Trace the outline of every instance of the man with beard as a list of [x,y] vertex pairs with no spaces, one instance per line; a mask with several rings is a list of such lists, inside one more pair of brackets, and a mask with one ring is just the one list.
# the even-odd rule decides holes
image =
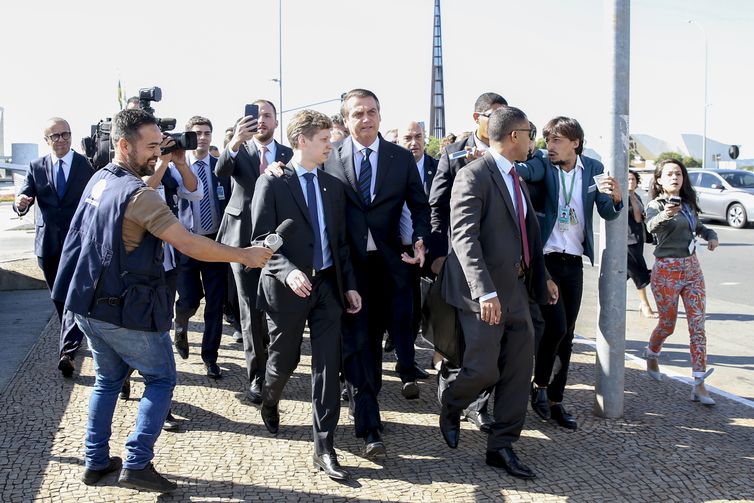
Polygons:
[[[267,100],[258,100],[254,102],[258,107],[258,118],[246,116],[236,124],[231,138],[215,166],[215,174],[220,177],[232,177],[232,194],[223,214],[217,237],[217,241],[230,246],[249,246],[252,238],[251,208],[257,180],[267,167],[275,162],[288,163],[292,156],[292,150],[272,139],[278,125],[275,106]],[[259,270],[247,270],[240,264],[232,264],[231,267],[237,288],[241,329],[248,378],[246,396],[249,401],[258,404],[262,402],[261,389],[264,378],[266,361],[265,348],[269,338],[264,312],[256,308]]]
[[[175,308],[175,347],[182,359],[187,359],[189,352],[187,333],[189,319],[196,313],[203,295],[205,300],[204,313],[204,329],[201,348],[201,355],[208,377],[218,380],[222,375],[221,370],[217,363],[218,352],[222,334],[223,306],[226,298],[228,273],[227,264],[197,260],[182,254],[179,258],[178,289],[178,298]],[[214,168],[218,160],[209,154],[212,135],[212,124],[209,119],[197,115],[188,120],[185,130],[195,132],[197,136],[197,149],[187,154],[187,162],[203,187],[203,196],[199,201],[179,200],[179,220],[193,233],[202,235],[210,239],[216,238],[223,212],[231,193],[230,180],[226,177],[220,178],[215,175]]]
[[[203,261],[239,262],[249,267],[264,267],[272,252],[262,247],[241,249],[229,247],[186,231],[156,191],[144,183],[140,177],[152,174],[163,147],[171,145],[174,140],[162,134],[154,117],[143,110],[123,110],[114,116],[111,136],[115,149],[114,161],[96,173],[85,188],[63,248],[59,270],[52,298],[65,304],[86,336],[92,353],[96,377],[90,400],[85,445],[84,484],[91,485],[122,466],[119,482],[126,487],[163,492],[173,491],[177,485],[158,474],[151,462],[154,455],[154,445],[169,409],[176,380],[176,371],[169,334],[171,313],[163,266],[163,239],[184,254]],[[112,419],[118,395],[130,366],[144,376],[145,390],[137,414],[135,429],[126,443],[127,455],[125,462],[109,453]],[[167,153],[163,159],[166,163],[172,154]]]

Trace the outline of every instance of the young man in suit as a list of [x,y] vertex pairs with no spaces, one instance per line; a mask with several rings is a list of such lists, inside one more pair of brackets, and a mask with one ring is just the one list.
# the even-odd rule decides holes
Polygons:
[[345,227],[346,198],[343,186],[336,178],[316,168],[327,159],[332,147],[329,141],[331,121],[325,114],[305,109],[291,119],[287,132],[289,141],[294,150],[293,156],[280,177],[264,176],[257,181],[252,207],[253,234],[260,237],[273,232],[284,220],[291,219],[297,226],[261,273],[259,305],[266,313],[270,337],[269,355],[262,391],[263,401],[261,411],[263,421],[270,433],[277,434],[280,420],[278,406],[284,387],[299,362],[305,323],[309,326],[312,355],[312,397],[315,452],[313,458],[314,466],[336,480],[346,480],[350,475],[339,465],[333,443],[339,416],[340,383],[338,375],[341,363],[341,320],[343,310],[355,315],[361,308],[361,299],[356,290],[356,279],[351,265]]
[[[448,251],[448,234],[450,218],[450,199],[453,183],[459,170],[473,160],[482,156],[489,148],[488,127],[490,114],[499,108],[509,104],[502,96],[493,92],[486,92],[479,96],[475,102],[472,117],[477,126],[475,132],[467,137],[448,146],[441,155],[429,197],[432,229],[430,248],[430,254],[432,262],[431,269],[434,274],[439,273]],[[484,390],[478,400],[470,404],[462,416],[482,431],[489,432],[492,419],[488,412],[487,403],[491,390]],[[466,151],[466,155],[455,156],[451,160],[451,154]]]
[[[44,130],[44,137],[51,149],[51,153],[31,162],[25,178],[14,201],[13,209],[20,216],[25,215],[33,204],[37,203],[35,246],[35,254],[49,290],[52,290],[59,265],[62,248],[73,216],[85,187],[94,172],[92,166],[86,158],[71,149],[71,130],[69,124],[63,118],[56,117],[49,119]],[[74,369],[73,360],[83,338],[83,334],[76,324],[72,314],[64,310],[63,302],[54,301],[61,327],[60,338],[60,348],[58,368],[64,377],[71,377]]]
[[530,126],[525,114],[514,107],[503,107],[491,113],[488,126],[490,147],[484,155],[459,171],[453,184],[450,203],[451,252],[447,258],[441,291],[446,301],[456,308],[465,343],[463,368],[451,371],[444,366],[441,373],[441,399],[440,430],[450,448],[456,448],[459,440],[461,412],[486,388],[494,387],[495,396],[492,422],[487,442],[486,463],[492,466],[503,468],[514,477],[533,478],[535,474],[519,461],[512,448],[524,425],[534,344],[533,329],[528,306],[530,296],[543,303],[549,300],[539,227],[525,185],[519,180],[514,163],[527,158]]
[[[355,435],[364,439],[366,457],[384,456],[386,451],[380,434],[381,422],[377,397],[381,388],[382,338],[392,315],[397,333],[393,335],[400,362],[400,376],[404,390],[416,387],[413,339],[411,332],[411,279],[409,267],[424,263],[424,239],[429,233],[429,208],[426,195],[412,155],[406,150],[379,137],[380,107],[376,94],[364,89],[353,89],[344,96],[340,112],[351,135],[334,148],[324,165],[324,171],[336,177],[343,184],[347,200],[346,220],[351,259],[357,279],[357,288],[363,299],[364,307],[358,314],[345,316],[343,335],[344,375],[353,392]],[[404,203],[410,209],[414,231],[412,238],[414,257],[403,251],[400,236],[400,217]],[[396,306],[400,306],[400,312],[389,313]]]
[[[267,167],[275,161],[286,165],[292,157],[292,150],[272,139],[278,125],[275,106],[268,100],[256,100],[259,109],[259,118],[244,117],[236,126],[231,139],[220,156],[215,169],[216,175],[232,177],[232,194],[224,212],[216,240],[230,246],[249,246],[252,236],[251,208],[257,180]],[[260,271],[256,269],[247,270],[239,264],[231,264],[238,294],[241,327],[249,387],[245,395],[253,403],[259,404],[262,400],[261,390],[265,372],[266,356],[265,346],[269,339],[263,311],[257,309],[257,292]]]
[[[547,123],[543,130],[547,151],[538,151],[526,164],[527,168],[522,168],[521,174],[541,195],[537,198],[543,206],[537,209],[547,269],[562,295],[555,305],[540,307],[545,323],[545,329],[537,352],[534,379],[531,391],[531,406],[542,419],[553,418],[561,427],[577,430],[577,420],[566,411],[562,404],[571,354],[575,325],[580,307],[583,287],[583,254],[594,264],[594,253],[592,219],[595,205],[601,218],[609,220],[617,218],[623,206],[621,187],[611,175],[605,182],[612,192],[608,194],[598,190],[593,177],[604,172],[604,167],[599,161],[583,156],[584,131],[576,120],[568,117],[556,117]],[[560,361],[560,368],[551,380],[556,355]]]
[[[201,297],[205,297],[204,320],[205,326],[202,340],[201,353],[208,377],[218,379],[223,375],[217,363],[218,351],[222,334],[223,306],[226,297],[227,285],[227,264],[223,263],[202,261],[180,253],[177,287],[178,295],[175,312],[175,348],[183,359],[188,358],[189,350],[187,334],[189,320],[200,306]],[[199,201],[179,200],[179,219],[190,232],[215,240],[223,212],[231,192],[229,179],[217,177],[213,171],[218,160],[210,155],[208,150],[211,143],[212,133],[212,125],[209,119],[199,116],[194,116],[187,122],[185,130],[197,133],[197,149],[187,153],[187,161],[193,173],[200,182],[203,189],[203,196]]]

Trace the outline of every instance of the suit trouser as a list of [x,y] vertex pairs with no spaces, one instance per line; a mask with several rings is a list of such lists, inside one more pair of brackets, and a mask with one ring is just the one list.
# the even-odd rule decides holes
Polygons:
[[443,394],[442,401],[452,412],[459,412],[477,399],[481,390],[490,387],[494,388],[493,422],[487,445],[489,451],[511,446],[519,437],[525,421],[532,365],[534,337],[528,303],[528,296],[524,280],[516,282],[514,290],[506,293],[510,303],[502,314],[501,325],[491,325],[481,321],[480,313],[463,310],[457,311],[464,336],[465,346],[463,368],[450,371],[446,381],[448,386]]
[[391,318],[398,329],[394,335],[397,355],[404,355],[405,361],[399,360],[402,370],[407,369],[409,373],[400,376],[402,380],[415,380],[413,368],[414,356],[413,340],[410,333],[410,310],[404,310],[402,317],[390,313],[397,305],[410,306],[410,288],[396,288],[393,278],[394,272],[389,270],[378,252],[369,252],[365,263],[358,263],[354,265],[357,281],[357,289],[362,298],[362,310],[354,315],[344,315],[343,332],[343,362],[346,381],[351,385],[353,394],[355,433],[357,437],[365,437],[369,432],[381,428],[379,406],[377,398],[382,386],[382,338]]
[[260,275],[260,269],[253,269],[247,272],[243,264],[230,263],[238,293],[240,321],[248,380],[250,382],[257,377],[261,379],[264,377],[267,358],[266,345],[269,339],[267,322],[264,311],[257,309],[257,291]]
[[225,315],[232,315],[234,319],[233,328],[237,331],[241,332],[240,317],[240,302],[234,274],[231,267],[228,267],[227,272],[227,284],[226,297],[223,311]]
[[[549,400],[556,403],[562,402],[567,379],[576,322],[580,307],[583,289],[583,264],[581,256],[558,253],[550,253],[545,256],[545,264],[553,280],[559,288],[559,301],[554,305],[544,305],[540,307],[545,324],[545,328],[536,357],[534,383],[541,387],[547,386],[547,392]],[[550,380],[556,357],[560,360],[561,365],[557,373]]]
[[218,350],[221,343],[223,306],[225,301],[227,286],[227,264],[222,262],[206,262],[197,260],[181,253],[180,257],[177,287],[178,297],[175,316],[177,320],[188,320],[197,310],[203,296],[205,300],[204,319],[205,324],[202,341],[202,360],[206,363],[213,363],[217,362]]
[[[532,321],[534,336],[534,353],[536,355],[544,332],[544,320],[541,313],[540,306],[530,298],[529,301],[529,310]],[[494,388],[490,387],[481,392],[478,398],[467,407],[464,411],[487,412],[487,405],[491,394]]]
[[[75,321],[74,314],[64,308],[64,302],[53,300],[61,326],[59,342],[59,356],[67,355],[73,359],[81,345],[84,335],[78,326]],[[60,256],[57,255],[49,257],[38,257],[38,264],[42,271],[48,290],[52,290],[59,266]]]
[[269,352],[262,394],[265,405],[274,406],[280,401],[285,386],[300,360],[302,339],[305,323],[309,325],[312,356],[311,374],[312,380],[313,433],[316,455],[334,452],[334,432],[339,420],[340,406],[340,390],[339,371],[341,363],[341,328],[342,308],[339,302],[333,267],[330,271],[323,272],[312,278],[312,294],[308,297],[306,308],[293,312],[268,312],[267,316],[270,338]]

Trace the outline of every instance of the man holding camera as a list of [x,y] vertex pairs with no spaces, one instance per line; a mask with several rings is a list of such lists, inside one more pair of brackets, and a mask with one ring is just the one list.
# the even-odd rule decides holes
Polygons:
[[[73,214],[78,204],[85,186],[93,174],[93,169],[87,158],[71,150],[71,130],[69,124],[61,117],[50,118],[44,130],[44,137],[51,149],[51,153],[31,162],[23,183],[13,204],[14,211],[20,216],[24,216],[35,202],[39,210],[36,215],[35,255],[42,270],[48,288],[52,291],[60,260],[60,256]],[[83,338],[83,334],[75,323],[72,314],[64,311],[63,302],[53,301],[61,324],[59,361],[58,368],[64,377],[71,377],[74,371],[73,360]]]
[[[163,147],[169,147],[174,141],[162,134],[153,115],[141,110],[123,110],[114,117],[111,137],[115,147],[115,161],[96,173],[86,187],[72,221],[61,256],[61,265],[53,291],[53,298],[75,314],[77,322],[87,337],[94,361],[96,377],[90,403],[86,437],[84,483],[90,485],[122,467],[119,482],[126,487],[163,492],[173,491],[177,485],[161,476],[153,467],[154,446],[169,408],[176,379],[176,369],[169,335],[171,312],[163,266],[163,239],[182,253],[203,261],[238,261],[249,267],[263,267],[271,255],[271,251],[261,247],[238,249],[225,246],[186,231],[156,191],[144,183],[140,177],[152,174]],[[120,389],[130,367],[137,369],[145,379],[145,391],[138,410],[135,429],[126,443],[127,456],[125,461],[109,455],[112,418]]]
[[[216,164],[215,175],[232,177],[232,194],[222,218],[217,238],[219,242],[231,246],[249,246],[252,238],[252,225],[251,210],[256,182],[267,167],[274,162],[287,164],[292,157],[292,150],[280,144],[273,139],[278,124],[275,106],[268,100],[257,100],[253,104],[257,106],[257,116],[245,116],[236,125],[231,139]],[[232,269],[238,293],[241,326],[249,385],[246,395],[251,402],[258,404],[262,402],[261,392],[266,363],[265,344],[268,338],[265,314],[256,307],[259,270],[248,271],[239,264],[232,264]]]
[[[204,328],[201,350],[201,355],[209,378],[218,379],[223,375],[217,363],[218,351],[222,335],[223,305],[226,297],[227,283],[227,264],[199,260],[181,254],[179,260],[178,287],[178,299],[175,312],[175,347],[182,359],[187,359],[189,354],[188,337],[188,320],[196,313],[203,295],[205,300],[204,317]],[[209,119],[195,115],[187,122],[185,130],[195,133],[197,137],[197,148],[187,154],[187,162],[203,188],[203,197],[198,201],[190,201],[185,199],[179,200],[179,219],[190,232],[215,240],[221,219],[231,191],[228,177],[218,178],[213,171],[218,160],[209,154],[212,135],[212,125]]]

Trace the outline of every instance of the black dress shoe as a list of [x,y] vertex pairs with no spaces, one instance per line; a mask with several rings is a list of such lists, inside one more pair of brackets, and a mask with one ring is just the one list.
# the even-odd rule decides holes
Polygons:
[[431,376],[430,375],[427,371],[423,369],[417,364],[415,364],[414,367],[416,378],[419,379],[423,380],[427,379]]
[[217,363],[205,363],[206,371],[207,376],[213,379],[220,379],[222,376],[222,372],[220,368]]
[[313,463],[314,467],[325,472],[327,476],[334,480],[348,480],[350,477],[350,473],[343,469],[339,463],[336,454],[333,452],[320,455],[322,456],[313,455]]
[[169,411],[167,416],[163,424],[162,429],[170,432],[177,431],[180,427],[180,422],[173,416],[171,411]]
[[378,430],[374,430],[369,433],[365,439],[365,457],[372,458],[382,457],[386,456],[386,449]]
[[449,410],[447,406],[444,405],[441,410],[439,421],[440,429],[443,437],[449,447],[455,449],[458,445],[460,434],[460,412],[453,412]]
[[108,474],[121,469],[122,465],[122,461],[120,457],[115,456],[109,458],[109,462],[108,466],[102,469],[98,470],[85,469],[82,478],[85,485],[92,485],[96,483]]
[[175,334],[174,341],[174,345],[179,356],[184,360],[188,358],[189,354],[189,348],[186,329],[180,330],[177,327]]
[[576,430],[578,426],[577,422],[573,416],[567,412],[562,405],[558,403],[550,407],[550,412],[551,418],[555,420],[559,426],[572,430]]
[[464,413],[464,419],[469,422],[473,424],[481,431],[485,433],[491,433],[491,427],[493,420],[491,416],[485,411],[466,410]]
[[59,361],[58,368],[61,372],[63,377],[68,378],[72,377],[74,371],[74,367],[72,357],[66,355],[61,356]]
[[258,405],[262,403],[262,385],[263,381],[259,378],[255,377],[252,381],[248,390],[247,389],[246,398],[251,402]]
[[512,476],[523,479],[532,479],[536,477],[532,470],[522,463],[520,461],[511,447],[506,447],[498,450],[486,452],[486,464],[494,467],[506,469],[504,470]]
[[403,383],[401,392],[402,396],[408,400],[418,399],[420,395],[420,390],[416,381],[411,381],[409,382]]
[[273,434],[277,434],[279,430],[279,424],[280,420],[279,413],[277,405],[273,406],[270,406],[263,404],[261,408],[261,416],[264,424],[269,432]]
[[547,394],[547,388],[543,387],[533,386],[531,393],[531,406],[535,413],[541,418],[545,420],[550,419],[550,409],[549,400]]
[[131,387],[129,378],[127,377],[124,381],[121,390],[119,394],[119,398],[122,400],[129,400],[130,396]]

